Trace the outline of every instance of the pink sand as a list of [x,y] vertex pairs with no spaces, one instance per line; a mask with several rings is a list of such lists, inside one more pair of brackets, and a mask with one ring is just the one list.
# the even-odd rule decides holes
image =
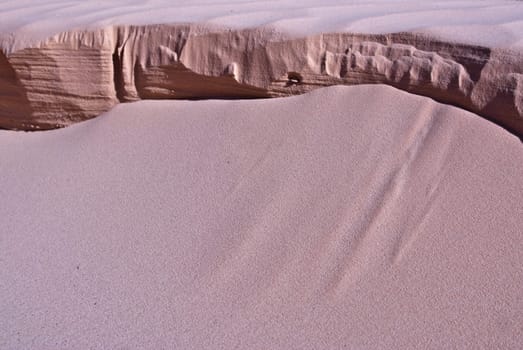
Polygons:
[[276,1],[264,0],[149,0],[145,1],[129,0],[113,0],[109,1],[87,0],[0,0],[0,46],[14,51],[39,42],[61,32],[78,29],[92,29],[117,25],[134,25],[182,23],[202,23],[237,28],[268,26],[287,33],[293,33],[300,36],[312,34],[344,31],[365,33],[420,32],[429,33],[450,41],[456,41],[492,47],[523,49],[523,2],[519,0],[419,0],[280,0]]
[[523,346],[523,146],[514,136],[482,119],[461,110],[383,86],[331,87],[302,96],[285,99],[246,101],[147,101],[122,105],[98,119],[61,130],[27,134],[0,131],[0,253],[0,349],[420,349],[424,348],[519,349]]

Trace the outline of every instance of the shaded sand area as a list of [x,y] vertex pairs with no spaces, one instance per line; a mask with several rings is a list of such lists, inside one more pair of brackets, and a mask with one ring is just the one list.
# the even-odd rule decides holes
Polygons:
[[523,203],[523,146],[515,136],[473,114],[389,87],[364,85],[355,87],[332,87],[285,99],[242,101],[145,101],[119,105],[101,117],[63,129],[41,133],[0,132],[0,216],[2,220],[0,242],[0,349],[136,349],[140,348],[215,349],[411,349],[420,348],[519,349],[523,343]]

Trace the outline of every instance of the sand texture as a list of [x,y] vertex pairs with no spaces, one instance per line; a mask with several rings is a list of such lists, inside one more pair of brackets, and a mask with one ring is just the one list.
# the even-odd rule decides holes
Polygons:
[[226,30],[197,25],[159,26],[131,26],[60,34],[35,47],[16,51],[0,57],[0,94],[8,97],[0,101],[0,127],[25,130],[57,128],[97,116],[118,103],[140,99],[211,98],[253,98],[295,95],[320,87],[343,84],[347,85],[377,83],[386,84],[472,111],[504,127],[518,136],[523,136],[523,54],[518,51],[444,42],[424,35],[405,33],[384,35],[322,34],[301,38],[292,38],[270,29]]
[[76,29],[98,29],[112,26],[189,23],[223,26],[233,29],[266,27],[299,36],[333,32],[346,32],[379,34],[397,32],[418,32],[429,33],[443,39],[490,47],[523,48],[523,4],[518,0],[334,0],[305,0],[298,2],[294,0],[199,0],[195,1],[183,0],[113,0],[109,1],[91,0],[0,0],[0,39],[3,48],[7,42],[11,48],[22,49],[56,34]]
[[515,0],[222,0],[0,0],[0,350],[115,349],[511,349],[523,350],[523,32],[523,1]]
[[0,132],[1,227],[0,244],[0,349],[453,349],[521,349],[523,342],[523,234],[523,153],[520,141],[502,129],[466,111],[386,86],[363,85],[348,87],[331,87],[284,99],[237,101],[143,101],[119,105],[99,118],[63,129],[39,133]]

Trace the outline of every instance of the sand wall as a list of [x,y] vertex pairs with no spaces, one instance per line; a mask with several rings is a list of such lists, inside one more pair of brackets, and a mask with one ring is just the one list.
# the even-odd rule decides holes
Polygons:
[[375,83],[390,85],[409,92],[422,95],[472,111],[502,126],[521,137],[523,133],[523,56],[520,52],[440,41],[426,36],[407,33],[372,35],[342,33],[320,34],[297,39],[269,29],[226,30],[209,26],[187,25],[149,25],[145,26],[120,26],[91,31],[72,31],[57,35],[35,46],[11,52],[6,47],[0,55],[0,128],[31,130],[58,128],[98,116],[118,103],[143,99],[259,98],[296,95],[321,87],[341,84],[350,85]]

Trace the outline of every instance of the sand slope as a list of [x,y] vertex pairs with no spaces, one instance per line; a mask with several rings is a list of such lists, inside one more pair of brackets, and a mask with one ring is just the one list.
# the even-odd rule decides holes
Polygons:
[[292,98],[249,101],[146,101],[118,106],[102,117],[61,130],[32,134],[0,132],[0,215],[3,219],[0,231],[0,349],[107,348],[256,349],[496,348],[517,349],[523,344],[522,251],[523,204],[523,153],[520,141],[503,130],[467,112],[384,86],[330,87]]

